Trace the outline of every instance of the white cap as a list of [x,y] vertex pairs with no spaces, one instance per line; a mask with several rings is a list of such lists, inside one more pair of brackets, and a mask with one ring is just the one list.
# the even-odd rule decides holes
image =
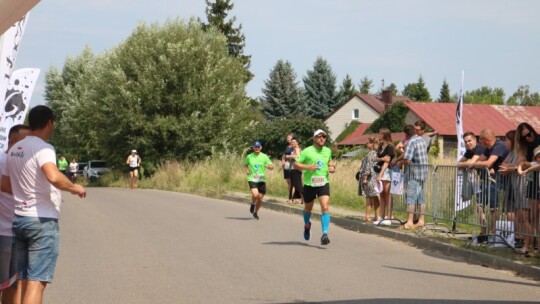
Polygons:
[[534,153],[533,158],[537,158],[535,157],[540,154],[540,145],[538,148],[537,146],[534,150]]
[[315,131],[313,137],[317,137],[319,134],[323,134],[326,135],[326,133],[321,129],[319,129]]
[[134,149],[130,152],[132,153],[136,153],[138,152]]

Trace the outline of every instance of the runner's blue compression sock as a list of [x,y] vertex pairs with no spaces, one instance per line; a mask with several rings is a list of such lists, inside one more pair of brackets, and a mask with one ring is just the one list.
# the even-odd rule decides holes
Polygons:
[[311,212],[308,213],[304,210],[303,212],[304,222],[306,225],[310,223],[311,213]]
[[323,213],[321,216],[322,232],[323,234],[327,234],[328,233],[328,229],[330,224],[330,213]]

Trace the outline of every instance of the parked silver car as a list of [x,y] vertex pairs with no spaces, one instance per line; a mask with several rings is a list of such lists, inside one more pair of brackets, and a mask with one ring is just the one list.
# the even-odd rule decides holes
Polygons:
[[112,170],[108,167],[106,162],[102,160],[90,160],[84,168],[83,173],[86,178],[91,181],[93,181],[102,176],[103,174],[111,171]]

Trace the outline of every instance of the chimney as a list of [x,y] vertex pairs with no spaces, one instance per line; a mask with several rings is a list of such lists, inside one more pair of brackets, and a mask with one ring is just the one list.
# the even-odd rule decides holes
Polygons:
[[385,112],[392,104],[392,94],[390,90],[383,90],[382,92],[382,96],[381,98],[385,108]]

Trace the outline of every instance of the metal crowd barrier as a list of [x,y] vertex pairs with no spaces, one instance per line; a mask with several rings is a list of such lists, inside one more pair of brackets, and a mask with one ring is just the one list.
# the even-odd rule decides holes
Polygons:
[[454,166],[442,166],[409,164],[400,172],[394,167],[392,185],[392,211],[394,218],[401,223],[405,223],[409,212],[414,212],[415,216],[424,215],[425,219],[424,226],[420,232],[431,230],[439,230],[451,235],[466,230],[472,233],[471,242],[486,241],[493,246],[516,247],[516,239],[523,240],[539,238],[540,176],[540,170],[521,176],[515,172],[508,174],[497,173],[491,176],[488,169],[461,169]]

